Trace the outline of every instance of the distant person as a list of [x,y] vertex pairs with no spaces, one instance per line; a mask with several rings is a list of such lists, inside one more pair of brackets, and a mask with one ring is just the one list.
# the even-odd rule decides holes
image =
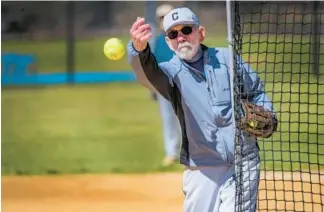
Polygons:
[[[178,156],[179,152],[179,146],[181,135],[180,136],[181,130],[180,125],[176,115],[170,102],[161,95],[157,93],[153,93],[159,103],[160,107],[160,111],[162,119],[163,129],[164,143],[165,157],[163,161],[163,166],[168,166],[172,164],[177,161]],[[159,27],[161,28],[161,33],[156,37],[155,42],[155,46],[153,51],[158,63],[169,61],[173,57],[173,53],[168,46],[165,40],[166,35],[163,29],[163,19],[165,15],[169,12],[174,9],[172,5],[167,4],[163,4],[157,7],[156,13],[156,17],[158,20]]]

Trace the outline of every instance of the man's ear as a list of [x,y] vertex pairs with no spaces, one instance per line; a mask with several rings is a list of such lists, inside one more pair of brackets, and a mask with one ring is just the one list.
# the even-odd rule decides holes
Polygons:
[[171,40],[167,37],[165,37],[165,40],[169,48],[173,51],[174,51],[174,50],[171,44]]
[[199,40],[201,44],[203,41],[204,41],[206,32],[205,28],[203,26],[199,26]]

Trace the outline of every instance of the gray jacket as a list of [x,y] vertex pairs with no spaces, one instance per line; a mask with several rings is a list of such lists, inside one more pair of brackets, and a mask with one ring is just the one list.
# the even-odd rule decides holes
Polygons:
[[[182,141],[180,157],[180,163],[185,165],[194,166],[214,166],[234,163],[235,123],[232,117],[232,107],[229,68],[229,54],[227,48],[209,48],[203,45],[202,46],[204,57],[204,71],[197,71],[186,66],[182,60],[175,56],[169,61],[158,64],[150,49],[149,45],[143,52],[137,52],[133,47],[132,42],[129,42],[128,49],[129,61],[136,75],[139,82],[148,88],[153,91],[157,91],[172,103],[174,109],[178,117],[182,131]],[[243,83],[243,91],[249,100],[270,110],[273,111],[272,103],[263,90],[263,85],[256,73],[251,68],[248,64],[242,61],[243,65],[240,71]],[[241,138],[244,144],[243,152],[248,153],[255,150],[257,145],[256,138],[244,133]]]

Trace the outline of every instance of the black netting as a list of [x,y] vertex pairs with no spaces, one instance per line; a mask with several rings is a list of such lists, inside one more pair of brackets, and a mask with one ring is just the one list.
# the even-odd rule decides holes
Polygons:
[[[256,207],[258,211],[312,211],[317,212],[324,211],[324,82],[323,78],[324,70],[324,7],[322,2],[251,2],[233,2],[234,9],[233,44],[235,53],[251,66],[258,74],[264,83],[264,89],[272,102],[279,121],[278,130],[270,139],[259,139],[260,171],[260,181],[258,185],[258,194]],[[242,142],[238,139],[236,140],[236,211],[254,211],[246,208],[247,203],[253,201],[254,196],[247,196],[247,190],[256,188],[250,186],[255,176],[254,170],[246,167],[244,159],[248,155],[243,150]],[[240,98],[244,98],[241,87],[242,80],[236,75],[234,79],[234,91],[235,101],[238,102]],[[235,71],[243,67],[241,63],[237,58],[235,62]],[[239,118],[239,104],[235,104],[236,118]],[[241,137],[242,132],[237,130],[237,138]]]

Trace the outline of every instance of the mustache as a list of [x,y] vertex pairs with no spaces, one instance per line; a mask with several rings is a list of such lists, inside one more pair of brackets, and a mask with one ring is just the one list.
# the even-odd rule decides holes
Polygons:
[[186,47],[193,48],[193,45],[192,44],[188,42],[183,42],[185,43],[179,43],[178,47],[178,51],[179,50],[182,48]]

